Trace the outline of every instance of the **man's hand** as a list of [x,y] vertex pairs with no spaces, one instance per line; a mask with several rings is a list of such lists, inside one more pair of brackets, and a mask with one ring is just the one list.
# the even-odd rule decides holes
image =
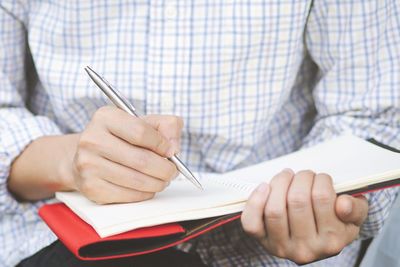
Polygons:
[[364,197],[353,197],[346,195],[337,197],[333,187],[331,176],[324,174],[316,174],[310,171],[302,171],[295,174],[289,169],[285,169],[274,177],[270,184],[262,183],[251,195],[243,212],[241,220],[245,231],[259,240],[262,245],[273,255],[291,260],[299,264],[304,264],[338,254],[344,247],[357,238],[360,228],[368,213],[368,203]]
[[174,116],[150,116],[139,118],[134,117],[121,110],[114,107],[103,107],[96,112],[90,122],[80,136],[72,165],[76,189],[90,199],[98,203],[132,202],[145,200],[153,197],[155,193],[163,190],[178,173],[175,165],[166,159],[174,155],[178,150],[182,125],[182,120]]
[[114,107],[107,106],[99,109],[94,115],[82,133],[56,136],[47,136],[35,139],[13,163],[8,184],[10,191],[23,200],[35,200],[50,197],[57,191],[78,190],[88,198],[98,203],[120,203],[146,200],[153,197],[155,193],[163,190],[178,173],[175,165],[166,159],[178,152],[183,122],[179,117],[155,115],[136,118]]

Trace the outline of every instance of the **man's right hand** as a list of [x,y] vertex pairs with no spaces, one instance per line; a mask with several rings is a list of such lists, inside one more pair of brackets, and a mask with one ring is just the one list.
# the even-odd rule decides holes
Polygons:
[[165,158],[171,157],[178,152],[181,132],[183,123],[180,118],[173,116],[163,116],[159,115],[145,116],[140,118],[134,117],[115,107],[106,106],[99,109],[94,115],[84,131],[80,135],[72,164],[72,170],[75,188],[92,201],[99,203],[116,203],[141,201],[152,198],[154,194],[163,190],[178,173],[175,165]]
[[32,141],[13,163],[8,181],[9,190],[19,199],[31,201],[50,197],[57,191],[64,191],[77,190],[91,200],[98,203],[120,203],[140,201],[152,198],[156,193],[162,191],[178,173],[176,166],[167,159],[178,152],[183,121],[179,117],[173,116],[153,115],[136,118],[115,107],[107,106],[97,110],[82,133],[54,136],[44,136]]

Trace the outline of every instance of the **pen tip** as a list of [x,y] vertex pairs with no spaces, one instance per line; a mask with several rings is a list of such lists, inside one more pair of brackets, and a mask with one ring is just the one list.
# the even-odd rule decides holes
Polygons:
[[204,189],[200,182],[193,176],[191,177],[195,178],[193,180],[197,188],[201,190],[202,192]]

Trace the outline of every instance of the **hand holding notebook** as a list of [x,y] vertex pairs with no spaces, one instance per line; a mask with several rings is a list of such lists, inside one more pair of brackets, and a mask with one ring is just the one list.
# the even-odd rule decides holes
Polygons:
[[206,191],[199,193],[187,181],[179,180],[171,184],[171,186],[151,200],[139,203],[109,205],[103,206],[92,203],[77,193],[57,193],[57,198],[61,200],[81,218],[93,227],[101,237],[105,237],[137,228],[173,222],[198,219],[234,213],[242,210],[245,202],[251,191],[261,182],[267,181],[283,168],[289,167],[296,171],[303,169],[311,169],[317,172],[329,173],[333,178],[336,192],[341,193],[345,192],[358,193],[395,184],[397,184],[400,177],[400,155],[353,136],[343,136],[311,148],[302,150],[283,157],[220,175],[201,174],[201,180]]

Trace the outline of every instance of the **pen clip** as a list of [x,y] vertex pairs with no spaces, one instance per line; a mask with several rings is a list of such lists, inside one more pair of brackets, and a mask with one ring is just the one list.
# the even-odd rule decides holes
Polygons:
[[115,105],[119,106],[123,109],[127,108],[129,110],[124,110],[133,115],[138,117],[138,115],[134,106],[124,97],[121,94],[118,90],[114,89],[110,83],[106,82],[106,83],[109,88],[118,98],[118,99],[124,103],[124,106],[118,105],[118,104],[114,102]]

